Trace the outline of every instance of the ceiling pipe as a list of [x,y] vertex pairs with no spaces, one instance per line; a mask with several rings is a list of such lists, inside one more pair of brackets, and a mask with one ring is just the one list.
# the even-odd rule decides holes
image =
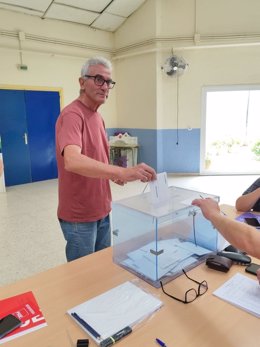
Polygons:
[[146,54],[158,52],[168,52],[173,50],[174,52],[177,51],[192,50],[207,49],[226,48],[243,47],[256,46],[260,46],[260,42],[256,42],[252,43],[244,43],[224,44],[220,44],[200,45],[195,45],[185,46],[175,47],[173,48],[172,46],[168,47],[164,47],[148,49],[137,52],[132,53],[128,53],[119,55],[115,55],[112,60],[117,60],[125,58],[130,57]]

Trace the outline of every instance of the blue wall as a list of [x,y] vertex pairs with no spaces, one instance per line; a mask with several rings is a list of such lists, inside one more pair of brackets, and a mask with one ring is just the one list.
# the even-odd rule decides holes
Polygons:
[[123,133],[127,132],[132,136],[137,136],[138,138],[139,149],[138,156],[138,162],[144,162],[153,167],[154,167],[157,172],[180,173],[199,173],[200,167],[200,129],[193,129],[189,131],[186,129],[163,129],[159,130],[147,129],[130,129],[126,128],[122,129],[109,128],[107,130],[108,136],[114,135],[114,133],[119,131]]

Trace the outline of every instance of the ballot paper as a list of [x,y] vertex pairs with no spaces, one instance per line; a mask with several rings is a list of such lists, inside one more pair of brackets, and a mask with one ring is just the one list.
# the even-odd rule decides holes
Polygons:
[[159,240],[157,243],[157,250],[164,250],[157,258],[151,251],[154,247],[154,242],[149,243],[135,250],[128,253],[126,259],[122,261],[122,264],[137,271],[142,273],[145,276],[155,281],[166,275],[170,276],[178,273],[192,264],[198,262],[198,257],[203,256],[212,252],[211,250],[198,246],[197,246],[191,242],[185,241],[181,241],[177,238],[171,239]]
[[153,204],[160,205],[160,204],[168,202],[170,198],[170,194],[168,184],[167,174],[168,173],[165,172],[157,174],[157,179],[149,183],[150,189],[150,195],[151,201]]
[[238,273],[232,277],[219,288],[212,293],[216,296],[242,309],[260,318],[260,287],[258,281],[247,277],[239,273]]
[[[141,288],[131,282],[128,281],[102,294],[84,302],[66,312],[99,344],[105,339],[115,334],[126,327],[132,327],[151,315],[162,306],[162,302],[153,295],[148,293]],[[75,313],[80,319],[75,319]],[[86,328],[91,326],[91,329]],[[92,333],[94,329],[94,334]]]

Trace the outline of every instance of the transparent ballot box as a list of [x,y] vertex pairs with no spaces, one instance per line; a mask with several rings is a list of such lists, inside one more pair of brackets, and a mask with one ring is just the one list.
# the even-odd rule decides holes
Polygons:
[[132,197],[114,202],[113,205],[112,221],[113,231],[113,261],[117,264],[132,272],[154,286],[159,288],[161,280],[164,284],[183,273],[182,269],[188,270],[203,262],[209,254],[214,253],[218,250],[218,232],[209,221],[205,219],[199,208],[191,205],[192,200],[203,197],[204,198],[210,197],[219,202],[219,197],[214,195],[204,193],[177,187],[169,187],[169,198],[165,202],[158,204],[152,202],[150,193],[145,193]]

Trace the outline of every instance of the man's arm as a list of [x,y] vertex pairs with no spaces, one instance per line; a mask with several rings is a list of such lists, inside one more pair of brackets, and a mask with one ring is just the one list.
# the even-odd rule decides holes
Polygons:
[[208,199],[197,199],[192,202],[193,205],[200,207],[203,214],[205,218],[212,222],[214,226],[224,237],[228,241],[234,246],[241,250],[245,251],[249,254],[260,259],[260,233],[255,228],[248,225],[244,223],[233,220],[227,217],[222,214],[217,203],[212,199],[206,198]]
[[65,147],[63,155],[64,155],[65,170],[82,175],[88,177],[101,178],[110,179],[116,182],[126,183],[131,181],[140,180],[143,182],[151,181],[156,179],[156,173],[154,169],[147,165],[143,163],[137,165],[133,167],[127,168],[123,168],[121,167],[103,163],[88,157],[85,155],[81,154],[81,148],[76,145],[69,145]]

